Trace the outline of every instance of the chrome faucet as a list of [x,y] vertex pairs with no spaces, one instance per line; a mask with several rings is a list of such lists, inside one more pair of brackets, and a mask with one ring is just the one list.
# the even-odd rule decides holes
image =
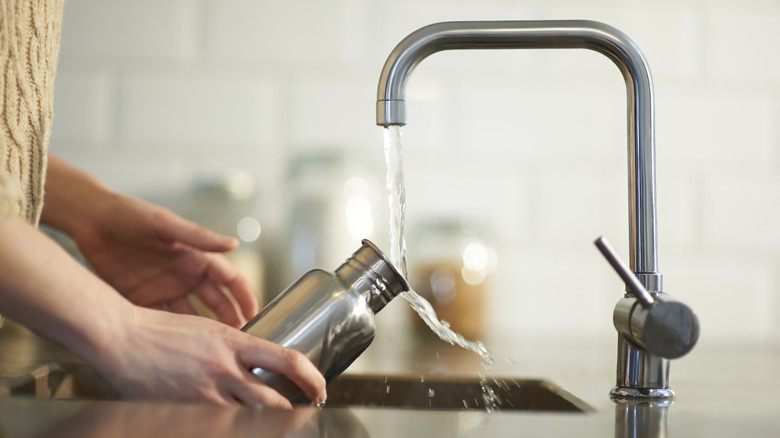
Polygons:
[[[626,82],[628,105],[628,157],[630,270],[651,300],[638,301],[637,296],[643,296],[627,282],[627,293],[615,308],[614,323],[619,332],[617,384],[612,391],[613,397],[641,398],[670,398],[675,395],[669,387],[669,355],[667,349],[657,347],[669,338],[662,336],[644,336],[646,330],[676,333],[683,338],[673,350],[676,358],[690,350],[698,337],[698,324],[692,312],[685,313],[687,318],[675,318],[675,324],[682,323],[686,327],[661,327],[657,324],[645,324],[652,309],[661,308],[655,303],[667,303],[667,297],[662,295],[662,277],[657,268],[657,251],[653,82],[647,62],[636,44],[619,30],[605,24],[591,21],[569,20],[565,21],[528,21],[444,22],[425,26],[403,39],[390,54],[382,70],[378,88],[377,107],[377,125],[385,126],[406,124],[405,96],[406,84],[414,68],[429,55],[443,50],[524,49],[590,49],[605,55],[618,66]],[[654,341],[644,343],[646,337]]]

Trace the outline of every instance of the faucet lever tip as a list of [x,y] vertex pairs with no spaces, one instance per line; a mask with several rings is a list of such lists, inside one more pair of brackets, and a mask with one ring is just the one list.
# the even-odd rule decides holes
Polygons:
[[630,269],[617,255],[615,251],[604,236],[599,236],[594,243],[613,268],[624,281],[629,291],[633,292],[637,299],[641,302],[644,307],[649,309],[654,304],[655,299],[652,295],[637,278],[635,274]]

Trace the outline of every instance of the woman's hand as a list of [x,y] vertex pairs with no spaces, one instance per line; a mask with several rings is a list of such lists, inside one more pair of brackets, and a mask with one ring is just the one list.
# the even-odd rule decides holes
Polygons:
[[126,398],[209,401],[221,404],[260,404],[273,407],[290,408],[290,402],[255,376],[248,370],[257,367],[284,375],[297,384],[311,401],[318,403],[325,400],[325,380],[310,360],[300,353],[252,336],[209,319],[152,310],[134,306],[134,310],[124,320],[125,326],[117,332],[119,344],[104,349],[93,365]]
[[236,240],[215,233],[186,220],[165,209],[134,198],[115,194],[107,197],[97,209],[99,218],[90,227],[83,227],[73,236],[81,251],[98,275],[134,303],[142,306],[160,309],[164,307],[178,313],[197,314],[188,297],[195,296],[216,314],[220,321],[235,327],[242,325],[258,312],[258,299],[248,280],[220,253],[234,249],[238,245]]
[[238,245],[235,239],[219,235],[184,219],[163,208],[138,199],[115,193],[91,176],[71,166],[55,156],[50,156],[42,221],[62,230],[73,237],[82,253],[98,275],[134,303],[151,308],[167,308],[178,313],[192,314],[197,313],[188,298],[195,295],[224,323],[237,327],[256,314],[259,306],[256,295],[247,279],[219,253],[232,250]]

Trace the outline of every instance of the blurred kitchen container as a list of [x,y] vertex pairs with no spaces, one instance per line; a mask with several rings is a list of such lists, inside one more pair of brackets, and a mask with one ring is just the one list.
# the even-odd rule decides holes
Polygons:
[[[488,234],[483,221],[478,218],[458,217],[439,217],[423,220],[410,230],[409,249],[409,275],[412,288],[431,303],[439,319],[447,322],[454,331],[471,340],[481,339],[485,334],[488,325],[487,314],[491,278],[497,263],[496,251],[488,244]],[[414,318],[416,330],[422,338],[433,337],[431,330],[427,328],[420,318]]]
[[256,291],[261,304],[265,301],[265,264],[262,256],[261,237],[262,228],[257,197],[255,180],[248,171],[232,169],[223,172],[208,174],[202,174],[196,177],[191,189],[182,202],[180,208],[174,208],[184,217],[221,234],[237,238],[240,243],[239,247],[225,255],[247,278]]
[[386,204],[386,189],[382,183],[384,179],[384,166],[354,150],[326,149],[301,153],[292,159],[287,176],[287,188],[290,194],[287,200],[285,241],[279,250],[285,252],[284,276],[280,284],[289,284],[311,268],[319,266],[337,266],[344,262],[344,254],[349,254],[364,239],[369,239],[386,248],[388,229],[382,213]]

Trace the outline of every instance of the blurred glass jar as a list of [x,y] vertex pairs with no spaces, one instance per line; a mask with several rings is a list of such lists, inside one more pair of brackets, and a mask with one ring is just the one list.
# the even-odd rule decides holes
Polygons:
[[[198,176],[187,199],[182,208],[181,216],[221,234],[237,238],[240,243],[237,249],[225,254],[226,258],[246,277],[257,293],[259,301],[264,303],[265,293],[265,266],[262,255],[260,238],[262,230],[259,209],[257,205],[255,180],[249,172],[235,169],[219,173]],[[205,311],[202,307],[195,303],[199,311]]]
[[328,149],[302,153],[291,161],[288,176],[288,185],[290,196],[287,201],[286,230],[284,249],[286,253],[286,267],[281,284],[289,284],[311,268],[318,266],[337,266],[344,261],[344,257],[364,239],[370,239],[381,247],[386,246],[387,225],[380,218],[380,203],[385,199],[380,177],[384,176],[379,167],[356,151],[347,151],[339,149]]
[[[454,331],[471,340],[476,340],[484,337],[487,326],[487,313],[490,283],[498,259],[493,248],[486,243],[487,238],[480,221],[466,220],[459,218],[445,217],[421,221],[414,229],[410,242],[417,250],[409,255],[410,283],[414,291],[429,301],[436,312],[439,319],[447,322]],[[414,318],[417,331],[424,337],[432,333],[420,318]]]

